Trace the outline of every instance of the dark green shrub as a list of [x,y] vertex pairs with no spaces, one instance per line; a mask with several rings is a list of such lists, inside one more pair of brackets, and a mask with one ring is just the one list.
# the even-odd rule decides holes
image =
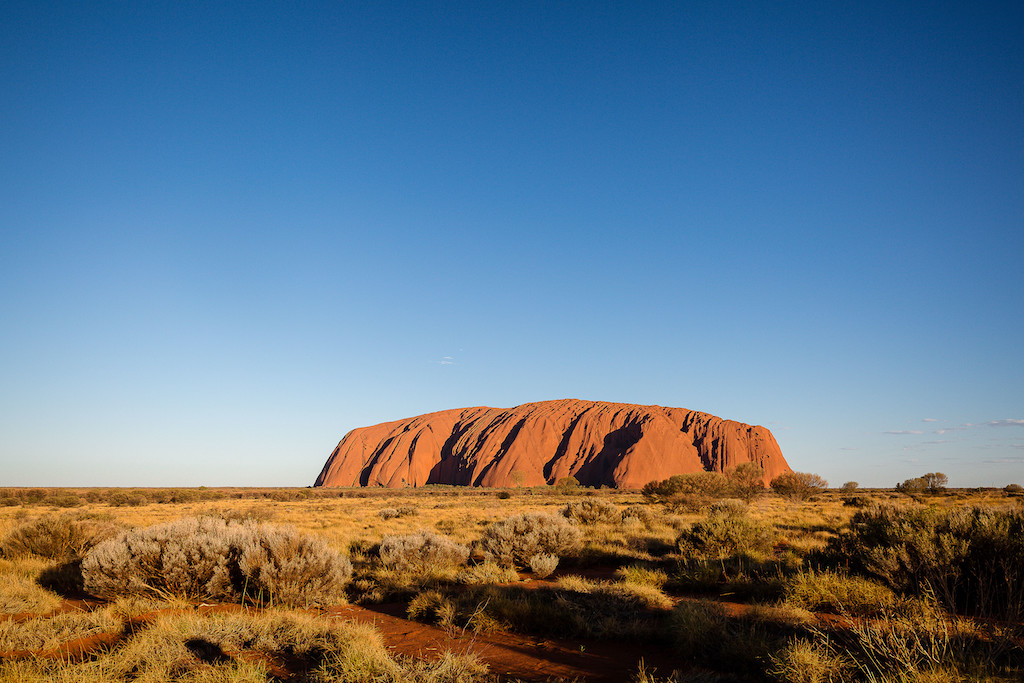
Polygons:
[[857,512],[851,520],[850,529],[830,540],[824,556],[834,563],[848,564],[849,569],[877,578],[899,593],[920,596],[933,594],[949,609],[984,616],[1016,617],[1024,613],[1024,510],[1000,510],[975,507],[944,510],[920,507],[876,506]]
[[106,501],[108,505],[115,507],[126,507],[124,506],[135,507],[148,503],[148,498],[145,494],[138,492],[130,492],[118,491],[108,495]]
[[555,485],[562,493],[574,491],[580,488],[580,482],[573,476],[566,476],[568,477],[563,477],[558,480]]
[[681,554],[688,557],[693,555],[707,559],[718,559],[737,556],[764,556],[771,552],[776,535],[773,526],[751,519],[747,513],[746,505],[740,501],[725,500],[712,506],[705,519],[694,524],[688,529],[682,532],[677,539],[677,545]]
[[730,485],[725,475],[717,472],[698,472],[687,474],[675,475],[665,480],[648,482],[640,491],[648,501],[662,504],[674,511],[696,511],[728,496]]
[[79,507],[84,504],[83,499],[74,494],[66,493],[68,494],[57,494],[49,498],[46,502],[54,507],[65,508]]
[[897,492],[912,496],[927,493],[932,495],[936,495],[944,492],[948,479],[946,475],[940,472],[928,473],[920,477],[908,479],[896,485],[895,489]]
[[828,482],[817,474],[800,472],[787,472],[780,475],[771,481],[771,487],[776,493],[793,501],[805,501],[812,496],[825,490],[828,486]]

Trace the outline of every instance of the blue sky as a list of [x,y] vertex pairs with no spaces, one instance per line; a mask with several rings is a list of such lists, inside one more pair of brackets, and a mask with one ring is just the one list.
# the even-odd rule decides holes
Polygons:
[[388,3],[12,2],[0,7],[0,485],[310,485],[339,438],[351,428],[452,407],[502,406],[566,397],[685,407],[771,428],[793,468],[881,487],[936,469],[961,486],[1024,484],[1024,10],[1019,3]]

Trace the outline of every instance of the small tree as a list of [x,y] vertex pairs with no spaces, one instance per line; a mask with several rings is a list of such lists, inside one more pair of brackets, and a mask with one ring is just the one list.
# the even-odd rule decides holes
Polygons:
[[921,477],[925,483],[925,488],[929,494],[939,494],[944,492],[948,479],[946,474],[939,472],[934,472],[932,473],[927,473]]
[[736,468],[729,470],[725,473],[734,495],[748,503],[755,497],[763,492],[765,487],[763,481],[765,473],[762,467],[753,462],[740,463]]
[[794,501],[804,501],[827,488],[828,482],[818,474],[799,472],[786,472],[772,480],[771,487],[775,492]]
[[848,481],[843,484],[841,488],[842,493],[847,494],[851,494],[856,491],[859,486],[858,482],[854,481]]
[[564,492],[574,490],[580,488],[580,482],[573,476],[567,476],[559,479],[556,483],[556,487]]

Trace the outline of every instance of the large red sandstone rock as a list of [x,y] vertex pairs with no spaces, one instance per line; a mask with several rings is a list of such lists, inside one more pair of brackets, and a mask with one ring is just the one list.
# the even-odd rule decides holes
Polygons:
[[448,410],[352,430],[338,444],[316,481],[317,486],[375,486],[394,487],[444,484],[501,487],[551,484],[571,475],[584,485],[633,488],[677,474],[701,471],[722,471],[751,460],[765,469],[765,482],[790,469],[769,429],[752,426],[685,409],[565,399],[527,404],[508,409],[481,407]]

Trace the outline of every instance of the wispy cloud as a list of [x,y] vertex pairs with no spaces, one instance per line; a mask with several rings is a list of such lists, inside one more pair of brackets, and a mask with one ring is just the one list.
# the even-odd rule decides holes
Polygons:
[[924,433],[923,431],[915,430],[891,430],[883,432],[883,433],[891,435],[920,435]]
[[989,464],[1017,464],[1024,463],[1024,458],[999,458],[995,459],[987,459],[982,462]]
[[452,356],[446,356],[438,361],[433,362],[440,365],[452,365],[456,364]]
[[933,418],[924,418],[923,417],[922,422],[930,423],[933,422],[937,422],[937,419]]
[[984,426],[991,427],[1024,427],[1024,419],[1002,419],[998,420],[992,420],[982,423],[964,423],[958,426],[950,426],[944,427],[934,430],[934,433],[941,435],[952,432],[966,430]]

